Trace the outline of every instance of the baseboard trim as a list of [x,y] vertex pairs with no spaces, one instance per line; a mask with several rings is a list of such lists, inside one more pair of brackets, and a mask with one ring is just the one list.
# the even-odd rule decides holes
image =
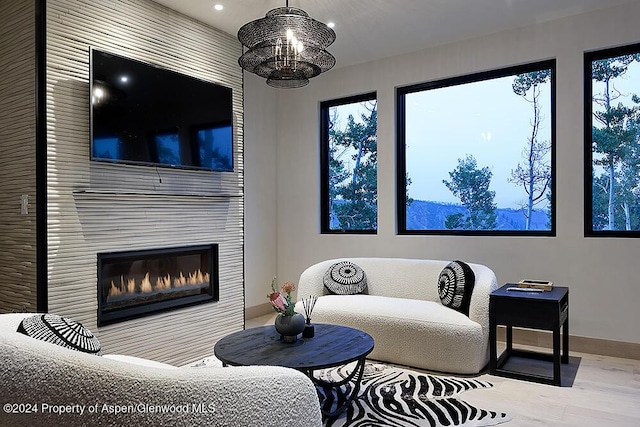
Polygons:
[[273,309],[271,303],[266,303],[255,306],[247,307],[245,309],[245,320],[254,318],[273,313]]
[[[627,342],[569,335],[569,350],[577,352],[624,358],[636,360],[640,360],[640,344]],[[513,340],[514,344],[526,345],[552,349],[552,333],[549,331],[522,329],[513,327]],[[505,326],[499,326],[497,333],[498,341],[505,342],[506,330]]]

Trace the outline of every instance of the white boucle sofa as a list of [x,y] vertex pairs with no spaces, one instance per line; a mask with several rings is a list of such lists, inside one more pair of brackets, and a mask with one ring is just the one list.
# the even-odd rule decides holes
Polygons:
[[[488,363],[489,313],[489,294],[497,288],[497,280],[492,270],[483,265],[468,263],[476,276],[468,316],[443,305],[438,295],[438,278],[442,270],[450,261],[389,258],[342,258],[320,262],[307,268],[301,275],[297,290],[297,300],[313,295],[319,296],[311,316],[312,323],[330,323],[353,327],[367,332],[374,338],[375,346],[369,358],[436,371],[466,374],[476,374]],[[331,295],[323,285],[323,276],[332,265],[340,261],[351,261],[362,268],[367,277],[367,288],[363,294],[349,295]],[[304,314],[303,306],[299,300],[295,310]]]
[[[0,387],[0,426],[177,426],[256,427],[275,426],[320,427],[322,423],[317,392],[311,381],[302,373],[292,369],[277,367],[176,367],[142,359],[121,357],[116,360],[68,349],[29,337],[16,332],[21,319],[32,314],[1,314],[0,319]],[[62,409],[70,412],[64,414],[57,413]],[[34,404],[38,412],[33,412]]]

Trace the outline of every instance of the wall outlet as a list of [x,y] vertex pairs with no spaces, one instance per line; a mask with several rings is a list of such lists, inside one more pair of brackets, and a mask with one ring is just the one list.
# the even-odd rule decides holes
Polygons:
[[21,198],[21,214],[25,215],[29,214],[28,213],[29,195],[22,195]]

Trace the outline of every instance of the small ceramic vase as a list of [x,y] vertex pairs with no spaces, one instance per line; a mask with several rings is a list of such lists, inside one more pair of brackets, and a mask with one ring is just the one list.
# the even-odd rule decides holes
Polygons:
[[302,333],[305,327],[305,320],[304,316],[296,312],[293,316],[288,316],[280,314],[276,317],[275,324],[275,328],[282,335],[284,343],[293,343],[297,341],[297,336]]

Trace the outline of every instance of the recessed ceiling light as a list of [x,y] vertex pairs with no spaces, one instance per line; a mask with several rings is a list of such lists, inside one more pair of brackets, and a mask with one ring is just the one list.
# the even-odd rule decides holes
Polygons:
[[329,28],[333,28],[335,27],[335,23],[330,21],[330,22],[327,23],[327,25]]
[[221,4],[215,4],[213,7],[216,11],[220,11],[224,9],[224,6]]

